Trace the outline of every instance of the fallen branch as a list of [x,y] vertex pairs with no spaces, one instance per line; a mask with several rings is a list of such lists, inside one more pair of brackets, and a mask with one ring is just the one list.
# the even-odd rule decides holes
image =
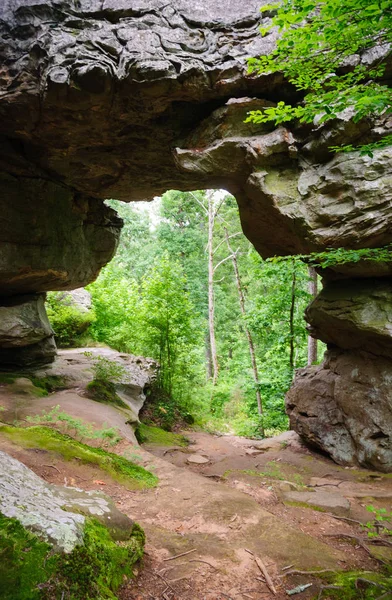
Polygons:
[[154,572],[154,574],[162,580],[166,585],[169,589],[171,589],[174,594],[178,593],[176,591],[169,583],[164,577],[157,572]]
[[195,548],[193,549],[188,551],[180,554],[176,555],[175,556],[164,559],[164,561],[171,561],[194,552],[198,549]]
[[255,560],[258,567],[265,579],[265,582],[273,594],[276,595],[277,593],[272,580],[263,562],[250,550],[246,548],[244,550],[253,556]]
[[258,557],[254,555],[254,556],[256,563],[264,577],[265,577],[266,583],[269,588],[274,595],[278,594],[277,593],[272,580],[264,564]]

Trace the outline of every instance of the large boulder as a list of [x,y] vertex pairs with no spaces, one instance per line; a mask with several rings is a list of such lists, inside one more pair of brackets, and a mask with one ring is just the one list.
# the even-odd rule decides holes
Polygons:
[[132,566],[143,555],[144,535],[140,527],[124,514],[118,511],[111,500],[98,492],[85,492],[80,489],[49,485],[24,465],[4,452],[0,452],[0,546],[2,550],[2,560],[0,566],[0,596],[6,600],[17,598],[59,597],[64,595],[66,590],[72,590],[73,597],[110,598],[125,579],[132,575]]
[[328,351],[322,365],[298,370],[293,384],[286,397],[286,408],[290,418],[290,426],[298,432],[308,444],[325,452],[340,464],[351,465],[359,464],[366,467],[386,472],[392,471],[392,360],[385,357],[378,357],[376,361],[373,355],[364,351],[345,351],[336,349]]
[[0,301],[0,363],[6,367],[24,367],[34,364],[47,363],[54,359],[56,348],[54,341],[53,332],[47,317],[44,304],[45,294],[37,294],[9,297],[3,297]]

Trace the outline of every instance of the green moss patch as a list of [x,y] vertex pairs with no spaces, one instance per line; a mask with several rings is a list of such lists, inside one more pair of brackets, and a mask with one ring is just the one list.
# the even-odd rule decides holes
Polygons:
[[184,447],[188,445],[188,440],[182,435],[166,431],[158,427],[148,425],[141,423],[138,426],[135,432],[137,439],[139,443],[156,444],[162,446],[179,446]]
[[77,441],[70,437],[50,428],[38,426],[24,428],[8,426],[0,426],[0,433],[17,445],[27,448],[39,448],[58,454],[66,461],[77,460],[82,463],[96,466],[107,473],[114,479],[129,489],[141,489],[155,486],[158,481],[157,477],[142,467],[122,457],[99,448],[92,447]]
[[93,519],[87,519],[84,531],[84,545],[75,547],[70,554],[55,554],[51,545],[42,541],[35,535],[29,532],[15,519],[7,518],[0,513],[0,599],[5,600],[52,600],[60,598],[68,598],[73,600],[108,599],[116,598],[115,593],[125,579],[133,576],[132,566],[143,556],[144,534],[138,525],[134,524],[128,541],[121,544],[116,544],[105,527]]
[[42,389],[49,393],[67,388],[67,382],[66,377],[58,375],[51,375],[43,377],[24,375],[31,380],[34,386]]
[[329,584],[337,589],[329,588],[326,592],[325,597],[338,600],[374,600],[380,598],[384,600],[392,600],[392,569],[389,567],[380,573],[367,571],[363,572],[341,572],[325,576]]
[[62,389],[66,389],[67,385],[65,376],[53,375],[42,377],[29,373],[3,372],[5,373],[0,373],[0,384],[8,384],[6,385],[17,384],[17,379],[28,379],[32,384],[30,392],[38,397],[46,396],[50,393]]
[[88,393],[88,397],[94,400],[102,403],[113,404],[122,408],[129,409],[129,407],[118,395],[115,388],[115,384],[109,381],[96,380],[91,381],[87,386],[86,389]]

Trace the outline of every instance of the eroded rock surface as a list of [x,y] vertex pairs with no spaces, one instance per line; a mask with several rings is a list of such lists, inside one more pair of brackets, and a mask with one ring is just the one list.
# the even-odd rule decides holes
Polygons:
[[118,539],[129,539],[133,526],[133,521],[116,509],[112,501],[101,493],[92,491],[86,492],[76,488],[67,488],[48,484],[24,465],[4,452],[0,451],[0,511],[4,516],[16,518],[27,528],[52,544],[57,551],[69,553],[78,545],[83,544],[83,535],[86,516],[99,520],[116,533]]
[[17,367],[50,362],[54,358],[56,351],[52,329],[46,314],[44,302],[45,298],[44,294],[0,298],[0,364],[6,367]]
[[339,464],[357,464],[387,472],[392,471],[392,361],[384,356],[377,357],[364,351],[346,351],[338,349],[327,351],[323,364],[298,370],[293,386],[286,396],[286,406],[290,419],[290,424],[309,444],[326,452]]
[[[300,97],[280,75],[248,75],[247,57],[268,54],[274,46],[276,31],[262,38],[259,33],[261,0],[221,3],[216,0],[176,0],[168,4],[162,0],[81,0],[73,3],[63,0],[6,0],[0,5],[0,183],[2,191],[0,270],[1,296],[75,288],[89,283],[114,253],[121,223],[102,201],[108,197],[126,201],[148,199],[169,189],[195,189],[225,187],[237,197],[244,232],[263,256],[339,248],[378,247],[392,242],[389,218],[391,210],[392,150],[379,148],[372,157],[362,157],[357,153],[334,155],[328,150],[332,144],[370,142],[391,131],[392,123],[388,116],[376,123],[366,120],[354,124],[349,110],[328,124],[302,128],[246,125],[243,120],[247,112],[286,99],[293,105]],[[379,306],[371,293],[372,316],[357,318],[356,302],[365,306],[369,287],[358,282],[345,314],[338,316],[322,295],[309,312],[315,335],[348,350],[339,355],[366,378],[378,366],[387,373],[385,353],[379,350],[390,346],[386,312],[378,325]],[[324,271],[325,279],[386,278],[392,274],[391,264],[358,262]],[[352,406],[370,404],[376,383],[357,389],[345,370],[338,378],[350,392]],[[350,431],[352,460],[367,460],[360,451],[361,417]],[[367,52],[355,62],[377,63],[379,53]],[[377,386],[381,406],[390,411],[390,397]],[[341,405],[338,387],[327,393],[333,405]],[[328,382],[332,371],[322,366],[318,374]],[[381,462],[387,466],[392,460],[386,449]],[[310,380],[304,398],[313,398]],[[320,415],[319,436],[326,416]],[[360,352],[369,351],[365,363]],[[306,428],[295,425],[304,436]],[[313,441],[325,449],[329,444]],[[384,307],[389,292],[385,286]]]

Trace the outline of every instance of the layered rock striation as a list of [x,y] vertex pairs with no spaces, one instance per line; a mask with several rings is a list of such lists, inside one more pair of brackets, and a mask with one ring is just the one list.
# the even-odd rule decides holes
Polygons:
[[[248,75],[246,58],[269,53],[274,46],[276,31],[263,38],[259,34],[261,0],[227,1],[224,5],[216,0],[176,0],[168,4],[162,0],[49,0],[5,0],[0,8],[0,177],[2,209],[0,213],[0,295],[18,301],[19,295],[77,288],[91,281],[114,253],[121,223],[102,201],[112,197],[125,201],[148,199],[173,187],[182,190],[224,187],[237,197],[244,232],[264,257],[342,247],[346,248],[377,247],[392,242],[389,220],[392,200],[392,149],[378,149],[372,158],[353,153],[334,155],[328,149],[334,144],[374,140],[392,128],[389,120],[352,122],[349,111],[327,125],[297,128],[245,125],[247,111],[262,108],[283,99],[295,103],[300,97],[280,75]],[[358,462],[387,470],[391,464],[390,405],[385,386],[378,384],[392,366],[389,345],[388,317],[390,264],[358,262],[325,270],[326,291],[308,312],[313,334],[328,342],[331,352],[322,366],[300,374],[287,401],[292,424],[307,440],[330,453],[336,461]],[[343,454],[323,441],[322,424],[316,433],[314,422],[325,423],[325,413],[309,417],[304,405],[314,400],[314,377],[335,382],[323,396],[340,416],[333,427],[351,442]],[[385,429],[368,428],[375,451],[358,451],[362,408],[371,404],[375,388]],[[369,382],[357,387],[344,365],[348,364]],[[340,297],[330,303],[328,290],[341,288]],[[356,58],[369,64],[378,57],[370,53]],[[340,391],[344,385],[350,398],[351,414]],[[374,297],[376,290],[382,290],[382,299]],[[357,428],[351,426],[357,410]]]

